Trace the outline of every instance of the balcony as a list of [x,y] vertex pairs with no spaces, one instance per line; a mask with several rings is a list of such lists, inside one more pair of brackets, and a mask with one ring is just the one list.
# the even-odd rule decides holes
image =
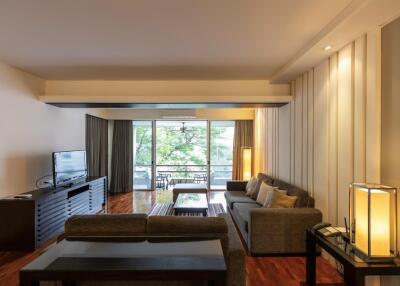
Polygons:
[[147,190],[154,189],[167,190],[179,183],[200,183],[205,184],[212,190],[221,190],[225,188],[226,182],[232,178],[232,164],[234,121],[159,121],[155,121],[133,121],[134,140],[134,182],[133,189],[138,190]]
[[[181,183],[189,183],[208,184],[208,176],[210,179],[210,190],[221,190],[225,189],[226,181],[231,180],[232,176],[232,165],[218,165],[210,166],[210,175],[208,175],[208,165],[156,165],[156,173],[155,188],[158,189],[165,190],[172,189],[174,185]],[[151,179],[152,165],[146,166],[136,166],[134,173],[134,189],[151,189]]]

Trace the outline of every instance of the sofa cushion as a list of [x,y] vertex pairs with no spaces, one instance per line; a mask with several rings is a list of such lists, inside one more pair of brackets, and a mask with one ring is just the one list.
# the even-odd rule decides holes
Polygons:
[[141,234],[146,232],[147,219],[147,215],[143,214],[100,214],[98,215],[78,215],[70,217],[65,223],[65,236],[127,236]]
[[257,178],[259,181],[267,183],[269,185],[273,185],[273,183],[274,179],[266,174],[262,173],[259,173],[257,176]]
[[227,225],[225,219],[220,217],[201,217],[179,216],[149,216],[147,223],[147,233],[161,233],[184,234],[217,233],[222,233],[227,234]]
[[267,195],[265,199],[265,201],[263,205],[263,207],[270,207],[271,202],[275,192],[278,192],[285,195],[287,194],[287,191],[283,190],[278,189],[280,188],[274,187],[272,190],[268,191]]
[[246,188],[248,181],[236,180],[232,181],[227,181],[226,184],[226,190],[229,191],[246,191]]
[[239,227],[243,229],[247,232],[248,232],[248,225],[250,217],[250,210],[253,209],[260,208],[261,206],[254,202],[252,203],[235,203],[233,207],[233,214],[235,217],[236,221],[239,225]]
[[248,183],[248,184],[246,187],[246,195],[250,197],[255,200],[257,199],[258,194],[262,181],[260,180],[256,177],[252,177]]
[[258,204],[263,205],[264,205],[266,199],[269,191],[273,191],[272,190],[277,187],[274,187],[270,185],[265,182],[262,182],[258,194],[256,201]]
[[297,200],[297,196],[289,196],[281,192],[273,192],[271,197],[271,201],[269,203],[267,207],[270,208],[293,208]]
[[252,193],[254,193],[256,189],[258,183],[258,179],[255,177],[251,177],[249,181],[247,182],[246,189],[246,195],[251,197]]
[[295,204],[295,207],[313,207],[312,201],[307,192],[304,190],[296,186],[287,183],[277,179],[275,179],[273,185],[277,187],[282,190],[286,190],[287,191],[287,195],[292,196],[297,196],[297,200]]
[[230,209],[233,209],[233,204],[236,203],[255,203],[255,201],[251,198],[247,196],[246,197],[246,193],[241,191],[229,191],[224,193],[227,205]]

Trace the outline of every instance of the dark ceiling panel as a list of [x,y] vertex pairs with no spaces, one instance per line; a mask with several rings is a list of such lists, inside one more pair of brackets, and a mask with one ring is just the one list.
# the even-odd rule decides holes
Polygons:
[[273,107],[279,107],[284,105],[288,103],[46,103],[48,104],[62,108],[120,108],[143,109],[192,109],[215,108],[250,108]]

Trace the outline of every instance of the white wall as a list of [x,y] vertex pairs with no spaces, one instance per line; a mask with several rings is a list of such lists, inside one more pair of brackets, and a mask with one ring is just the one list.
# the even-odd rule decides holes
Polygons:
[[[256,161],[256,170],[263,171],[308,190],[315,199],[316,207],[323,212],[323,220],[336,225],[344,225],[344,217],[348,217],[348,187],[351,182],[363,182],[380,183],[380,120],[381,116],[380,69],[380,28],[362,36],[349,44],[310,70],[305,72],[290,84],[294,101],[283,107],[257,110],[255,118],[256,151],[262,158]],[[370,276],[368,285],[379,285],[379,278]],[[269,142],[279,142],[276,146]],[[278,114],[278,121],[273,114]]]
[[394,186],[400,189],[400,154],[399,150],[400,136],[400,114],[399,110],[400,104],[400,17],[397,20],[383,28],[382,35],[382,122],[382,183]]
[[44,80],[20,71],[0,62],[0,128],[1,132],[0,147],[0,197],[10,194],[15,194],[31,190],[35,187],[35,182],[38,177],[51,173],[51,152],[59,150],[80,149],[85,149],[85,110],[63,109],[47,105],[37,100],[37,96],[44,92]]
[[[400,154],[399,150],[400,136],[400,114],[399,110],[400,102],[400,17],[398,19],[389,24],[382,29],[382,123],[382,145],[381,150],[382,154],[381,163],[381,179],[383,184],[396,187],[400,190]],[[399,285],[399,278],[389,277],[384,281],[392,285]],[[398,212],[398,235],[400,238],[400,212]],[[400,205],[400,196],[398,196],[398,205]],[[400,240],[399,245],[400,248]]]
[[379,166],[380,154],[380,97],[379,80],[376,76],[379,72],[380,31],[376,30],[362,36],[299,77],[291,83],[294,100],[282,108],[257,109],[255,117],[256,134],[259,138],[256,150],[261,158],[256,163],[256,170],[264,171],[309,191],[315,198],[317,207],[323,212],[324,220],[336,224],[343,225],[344,219],[348,214],[348,187],[351,182],[357,181],[380,182]]

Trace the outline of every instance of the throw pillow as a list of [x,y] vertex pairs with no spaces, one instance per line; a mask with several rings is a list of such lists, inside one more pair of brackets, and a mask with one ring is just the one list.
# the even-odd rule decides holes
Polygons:
[[269,205],[270,208],[293,208],[296,202],[297,198],[297,196],[289,196],[280,192],[274,192],[272,196],[271,201]]
[[248,196],[252,196],[250,195],[254,192],[254,188],[255,189],[258,182],[257,178],[256,177],[252,177],[248,182],[246,186],[246,195]]
[[252,192],[250,193],[250,197],[255,200],[256,200],[259,192],[262,181],[257,179],[256,183],[253,188]]
[[249,196],[250,196],[250,192],[252,191],[253,187],[256,182],[257,178],[256,180],[256,177],[253,177],[247,182],[246,187],[246,195]]
[[274,193],[276,192],[281,193],[285,195],[287,194],[287,191],[285,190],[281,190],[276,187],[273,187],[272,190],[269,190],[266,197],[264,202],[263,207],[270,207],[271,201]]
[[263,205],[264,205],[265,201],[269,191],[271,191],[275,188],[274,187],[270,185],[265,182],[262,182],[259,190],[258,195],[256,200],[258,204]]

